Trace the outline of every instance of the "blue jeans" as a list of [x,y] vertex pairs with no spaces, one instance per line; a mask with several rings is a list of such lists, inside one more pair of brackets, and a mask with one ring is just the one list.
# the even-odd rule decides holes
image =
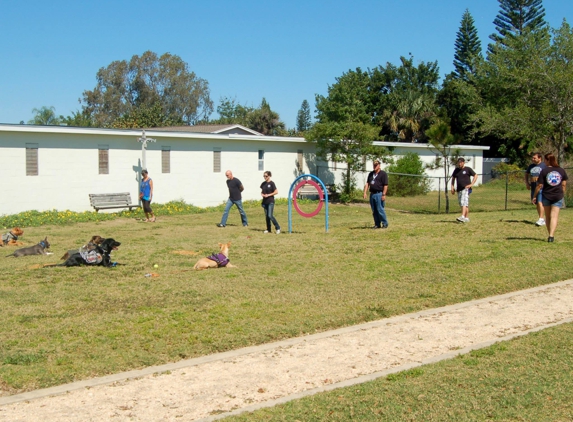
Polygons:
[[268,204],[262,204],[263,209],[264,207],[265,214],[267,231],[271,232],[271,222],[272,222],[276,230],[280,230],[280,226],[277,221],[273,215],[274,207],[275,203],[272,203]]
[[229,198],[227,201],[226,205],[221,221],[222,226],[226,225],[230,209],[233,205],[236,205],[238,209],[241,216],[241,220],[244,227],[248,225],[247,218],[246,214],[243,208],[241,200],[238,200],[234,201]]
[[388,223],[384,207],[385,207],[385,201],[382,200],[382,192],[377,193],[371,193],[370,198],[370,203],[374,220],[375,226],[378,227],[384,226],[384,227],[388,226]]

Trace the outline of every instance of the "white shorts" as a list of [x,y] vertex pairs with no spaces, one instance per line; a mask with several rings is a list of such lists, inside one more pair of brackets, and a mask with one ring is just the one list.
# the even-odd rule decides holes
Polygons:
[[459,205],[462,207],[468,207],[469,205],[469,191],[467,188],[463,190],[458,192],[458,197]]

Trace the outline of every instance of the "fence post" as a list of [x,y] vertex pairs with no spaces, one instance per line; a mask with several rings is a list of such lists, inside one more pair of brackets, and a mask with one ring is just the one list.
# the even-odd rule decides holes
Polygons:
[[504,173],[506,174],[505,192],[505,209],[507,212],[508,200],[508,184],[509,172]]

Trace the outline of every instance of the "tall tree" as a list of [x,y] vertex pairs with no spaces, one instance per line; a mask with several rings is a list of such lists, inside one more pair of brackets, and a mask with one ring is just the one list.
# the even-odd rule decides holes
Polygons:
[[421,61],[416,67],[413,62],[413,58],[410,54],[410,58],[400,57],[401,63],[398,67],[389,63],[384,67],[380,66],[370,71],[370,84],[367,88],[365,100],[370,114],[374,120],[381,128],[380,134],[391,140],[398,140],[410,142],[425,140],[424,132],[430,123],[437,110],[435,102],[435,96],[438,91],[439,69],[436,62],[425,63]]
[[139,107],[153,107],[156,102],[160,104],[162,112],[170,119],[190,124],[207,119],[213,110],[213,105],[209,95],[209,86],[207,81],[196,76],[194,72],[189,71],[188,66],[179,56],[166,53],[159,57],[151,51],[146,51],[142,56],[134,55],[129,62],[125,61],[115,61],[106,67],[99,70],[96,77],[98,85],[92,90],[86,90],[83,94],[83,111],[90,115],[96,126],[111,126],[116,119],[129,114]]
[[162,108],[160,103],[158,102],[150,106],[146,104],[132,110],[128,113],[116,119],[110,126],[114,128],[150,128],[157,127],[180,126],[185,123],[180,120],[174,120],[166,115]]
[[51,106],[50,107],[44,106],[39,109],[35,108],[31,111],[34,113],[34,117],[28,121],[28,124],[37,125],[58,125],[61,123],[61,119],[56,115],[55,111],[55,107]]
[[249,123],[249,116],[254,110],[254,108],[250,106],[242,105],[235,99],[231,99],[227,97],[220,98],[220,103],[217,107],[217,112],[220,116],[219,119],[212,120],[211,123],[220,124],[239,124],[248,127]]
[[316,95],[317,121],[305,136],[308,141],[316,143],[317,147],[317,156],[322,159],[346,164],[346,171],[341,191],[346,195],[351,195],[356,186],[355,177],[356,171],[363,171],[365,159],[384,156],[387,152],[373,147],[373,142],[378,136],[379,129],[374,125],[369,109],[371,102],[369,96],[370,77],[368,73],[358,68],[354,71],[350,70],[336,79],[336,83],[328,87],[328,96]]
[[274,136],[282,134],[285,129],[285,124],[281,121],[278,113],[272,110],[268,102],[263,98],[259,107],[252,112],[248,118],[248,127],[265,135]]
[[300,108],[297,114],[296,127],[297,132],[305,132],[311,128],[312,124],[310,108],[308,101],[305,99],[302,103]]
[[[498,0],[501,9],[493,22],[497,32],[489,36],[496,43],[505,44],[506,38],[514,38],[522,35],[527,31],[536,31],[546,27],[545,15],[545,11],[542,5],[542,0]],[[487,51],[492,52],[491,45]]]
[[456,37],[454,59],[453,63],[455,69],[454,73],[457,78],[467,80],[469,74],[475,74],[476,61],[481,58],[481,42],[478,35],[474,20],[468,9],[466,9],[463,15],[458,32]]
[[219,119],[211,120],[210,123],[215,124],[239,124],[269,136],[281,136],[286,134],[285,124],[281,121],[278,113],[272,110],[268,102],[263,98],[258,108],[250,106],[242,105],[235,99],[231,99],[227,97],[222,97],[216,111],[219,113]]
[[89,127],[93,126],[93,122],[90,115],[84,110],[72,112],[72,114],[68,116],[60,116],[61,123],[73,127]]
[[520,164],[526,163],[530,151],[539,149],[554,152],[561,161],[573,143],[573,32],[570,25],[564,21],[560,29],[552,31],[553,39],[547,29],[534,32],[526,32],[522,36],[507,40],[507,48],[496,47],[495,53],[483,65],[482,75],[477,81],[487,105],[473,116],[475,131],[488,135],[498,136],[504,140],[504,144],[499,148],[501,153]]
[[456,135],[462,135],[464,141],[470,143],[479,143],[480,140],[470,136],[471,122],[471,116],[479,110],[482,106],[483,101],[475,85],[473,76],[468,80],[457,78],[453,72],[445,77],[441,90],[437,95],[437,103],[440,108],[439,113],[442,119],[449,121],[452,133]]

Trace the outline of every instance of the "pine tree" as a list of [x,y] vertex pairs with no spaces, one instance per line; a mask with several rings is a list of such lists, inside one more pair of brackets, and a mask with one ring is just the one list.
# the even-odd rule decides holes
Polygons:
[[[490,39],[494,41],[503,43],[504,38],[520,36],[526,31],[535,31],[546,27],[545,15],[545,11],[542,5],[542,0],[498,0],[500,4],[501,9],[494,21],[494,24],[498,33],[490,35]],[[491,52],[491,44],[489,50]]]
[[301,107],[297,115],[297,132],[304,132],[310,129],[312,125],[311,117],[310,112],[310,107],[308,102],[305,98],[302,103]]
[[455,69],[454,73],[457,78],[466,79],[468,74],[473,74],[475,71],[475,62],[477,58],[481,57],[481,42],[480,42],[474,20],[468,9],[467,8],[462,17],[461,23],[456,37],[455,46],[454,62],[453,62]]

